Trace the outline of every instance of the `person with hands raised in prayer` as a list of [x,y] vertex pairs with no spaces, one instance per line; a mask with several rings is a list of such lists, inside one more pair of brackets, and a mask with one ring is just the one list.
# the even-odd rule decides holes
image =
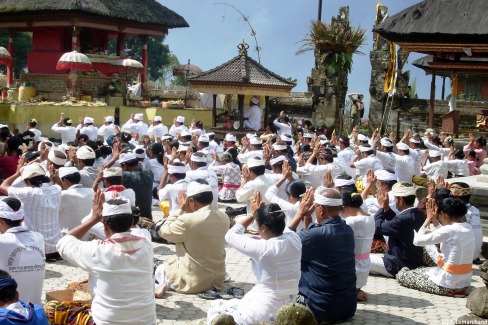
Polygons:
[[472,259],[475,243],[473,229],[464,219],[467,209],[465,203],[459,199],[450,197],[442,199],[438,204],[434,199],[429,199],[427,203],[427,216],[421,228],[415,233],[414,244],[420,246],[440,244],[440,253],[435,250],[428,250],[433,260],[437,262],[437,267],[419,268],[410,271],[407,267],[402,268],[396,276],[402,286],[425,292],[439,295],[458,296],[465,296],[467,287],[471,285],[472,271]]
[[[207,314],[207,323],[210,324],[213,319],[221,314],[230,314],[238,324],[252,324],[273,321],[277,311],[281,306],[294,301],[298,291],[298,285],[300,278],[300,262],[302,251],[302,246],[299,236],[285,226],[285,215],[280,207],[276,204],[265,205],[260,193],[256,191],[252,196],[250,213],[229,229],[225,237],[228,244],[241,253],[251,258],[253,272],[256,279],[256,284],[241,300],[233,299],[228,301],[218,300],[212,303]],[[244,235],[246,228],[255,221],[258,227],[259,238]]]
[[395,203],[399,213],[395,214],[390,207],[388,192],[382,188],[378,189],[377,198],[380,208],[375,216],[376,235],[388,236],[388,246],[384,256],[370,255],[371,263],[370,274],[380,274],[389,277],[393,277],[405,266],[411,269],[424,266],[422,248],[414,245],[414,233],[419,230],[425,219],[424,213],[414,206],[416,195],[415,189],[411,183],[402,182],[394,184],[391,191],[395,199]]

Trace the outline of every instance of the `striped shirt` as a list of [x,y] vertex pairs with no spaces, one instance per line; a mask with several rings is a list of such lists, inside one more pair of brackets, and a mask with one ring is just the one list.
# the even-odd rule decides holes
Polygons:
[[45,253],[47,254],[56,252],[56,244],[62,237],[59,226],[59,215],[61,200],[61,188],[57,185],[50,185],[45,183],[40,187],[29,187],[19,188],[9,187],[8,192],[8,196],[17,198],[24,204],[25,214],[24,223],[27,229],[41,233],[44,237],[45,243]]

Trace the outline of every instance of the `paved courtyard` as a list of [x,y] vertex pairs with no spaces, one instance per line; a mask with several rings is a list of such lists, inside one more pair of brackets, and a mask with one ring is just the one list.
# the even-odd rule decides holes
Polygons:
[[[369,295],[369,301],[358,303],[358,307],[355,317],[342,324],[453,324],[458,317],[469,312],[466,306],[466,298],[454,298],[431,295],[402,287],[393,279],[387,279],[382,277],[370,276],[367,285],[364,289]],[[202,324],[211,301],[201,299],[194,295],[185,295],[169,292],[164,298],[156,300],[158,324]],[[46,278],[44,284],[44,292],[48,291],[65,289],[69,282],[85,280],[88,274],[64,261],[46,264]],[[231,281],[225,284],[225,289],[234,286],[243,288],[246,292],[250,290],[254,284],[254,278],[251,271],[251,263],[249,259],[228,246],[226,263],[228,272],[232,276]],[[153,243],[155,257],[165,260],[174,253],[174,245],[168,245]],[[472,286],[479,287],[484,286],[479,275],[479,267],[474,265],[474,274]]]

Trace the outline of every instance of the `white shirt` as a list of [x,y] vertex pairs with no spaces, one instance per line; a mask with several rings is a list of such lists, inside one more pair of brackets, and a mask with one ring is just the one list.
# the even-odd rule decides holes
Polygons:
[[43,236],[37,232],[30,231],[23,226],[9,228],[4,234],[0,234],[0,269],[8,272],[16,281],[18,285],[17,290],[22,300],[27,303],[30,302],[34,304],[41,304],[42,288],[45,275],[45,264],[44,249],[45,245]]
[[390,152],[388,152],[376,151],[376,156],[381,163],[382,165],[384,170],[386,170],[390,172],[394,172],[395,168],[395,157],[394,153]]
[[425,139],[424,144],[428,149],[439,151],[441,152],[441,156],[442,158],[447,157],[449,156],[451,148],[439,147],[435,145],[434,145],[427,140],[426,141]]
[[[369,215],[374,217],[379,209],[379,204],[376,197],[369,197],[363,202],[366,206],[367,211]],[[396,206],[395,198],[391,191],[388,192],[390,210],[391,209],[397,215],[399,212]]]
[[354,235],[354,242],[355,246],[354,251],[355,255],[356,283],[356,288],[360,289],[366,285],[371,263],[369,256],[375,230],[375,223],[374,218],[370,215],[366,216],[351,216],[344,219],[347,225],[348,225],[352,228]]
[[69,142],[74,142],[76,139],[77,130],[75,127],[71,126],[59,126],[58,123],[57,123],[52,126],[52,131],[56,132],[61,134],[61,141],[64,145],[68,143]]
[[[440,226],[432,232],[426,233],[426,227],[421,227],[415,235],[413,243],[417,246],[422,246],[440,244],[440,248],[443,255],[442,260],[445,264],[453,264],[457,265],[468,264],[472,264],[474,247],[474,236],[472,228],[468,223],[455,223],[451,225]],[[446,288],[455,289],[467,287],[471,284],[472,272],[464,274],[453,274],[446,271],[438,266],[429,270],[429,279],[436,284]]]
[[273,123],[277,128],[277,133],[278,135],[285,134],[292,134],[292,128],[290,124],[288,124],[282,123],[278,121],[278,118],[276,118],[273,122]]
[[[285,225],[287,226],[292,221],[295,216],[300,204],[300,200],[294,204],[293,204],[283,199],[278,196],[278,189],[275,184],[266,191],[265,197],[270,203],[274,203],[278,204],[283,211],[285,215]],[[299,225],[296,227],[297,232],[303,229],[303,221],[300,221]]]
[[205,167],[201,167],[196,170],[191,170],[186,172],[186,179],[189,183],[198,179],[202,179],[206,180],[211,187],[213,195],[212,208],[218,209],[218,179],[216,174],[214,170],[209,170]]
[[177,198],[180,191],[186,191],[189,182],[185,179],[181,179],[183,180],[179,180],[173,184],[168,184],[163,188],[159,190],[158,194],[160,202],[166,199],[170,200],[170,215],[179,209],[178,202]]
[[281,236],[272,238],[268,240],[260,240],[244,235],[244,227],[240,224],[236,224],[227,233],[225,237],[227,243],[241,253],[252,259],[252,268],[256,281],[256,285],[243,297],[238,306],[238,313],[233,313],[237,324],[251,324],[266,320],[272,319],[279,307],[293,300],[298,291],[298,283],[301,276],[300,265],[302,249],[301,241],[298,235],[286,228]]
[[44,183],[39,187],[28,187],[20,188],[8,187],[8,196],[17,198],[24,204],[25,214],[24,223],[27,229],[41,233],[44,237],[45,243],[45,253],[47,254],[56,252],[56,244],[62,236],[59,227],[59,212],[61,200],[61,188],[57,185],[51,185]]
[[111,123],[109,125],[105,125],[105,124],[101,126],[100,127],[98,130],[98,135],[103,136],[105,142],[109,136],[115,135],[115,128],[116,128],[115,124]]
[[[89,214],[91,210],[94,193],[92,189],[83,187],[81,184],[76,184],[61,192],[61,202],[59,214],[59,225],[61,230],[65,229],[70,230],[81,224],[84,217]],[[87,239],[87,235],[85,239]]]
[[361,179],[362,177],[363,183],[366,183],[366,174],[369,169],[372,169],[376,171],[376,170],[383,169],[383,167],[379,159],[373,155],[371,155],[355,162],[354,163],[355,166],[359,171]]
[[475,244],[473,260],[479,258],[482,250],[483,238],[483,234],[480,217],[480,210],[475,207],[469,204],[467,204],[468,210],[466,216],[467,223],[470,224],[474,232]]
[[415,174],[415,164],[414,160],[411,156],[407,155],[400,156],[400,155],[395,154],[395,173],[397,177],[397,181],[400,182],[406,182],[410,183],[412,182],[412,178]]
[[414,175],[421,175],[421,166],[424,154],[422,150],[420,149],[411,149],[409,150],[409,154],[414,160]]
[[267,204],[271,203],[266,199],[265,194],[270,187],[274,184],[272,180],[265,175],[261,175],[252,180],[249,181],[236,191],[236,200],[241,203],[246,203],[247,207],[247,212],[250,213],[251,211],[251,200],[255,192],[258,191],[260,192],[264,202]]
[[[97,169],[92,166],[85,166],[83,169],[79,170],[80,175],[81,177],[80,184],[84,187],[88,188],[92,188],[98,173],[98,169]],[[100,184],[99,187],[100,189],[102,184]]]
[[31,129],[27,130],[34,133],[34,142],[37,142],[41,140],[40,137],[41,139],[41,131],[37,130],[39,129],[33,128],[29,128]]
[[[338,152],[337,156],[342,158],[346,165],[345,173],[353,178],[357,177],[356,176],[356,170],[355,168],[351,168],[350,165],[355,155],[355,152],[349,147],[347,147],[342,150]],[[338,148],[339,151],[339,147],[335,147]]]
[[178,134],[180,134],[184,131],[189,129],[184,125],[182,125],[176,126],[177,125],[172,125],[168,132],[171,136],[175,137],[177,133]]
[[437,181],[438,177],[442,175],[444,179],[447,179],[448,173],[448,166],[445,161],[440,160],[435,162],[424,166],[423,169],[428,179],[431,180]]
[[77,128],[80,132],[80,134],[86,134],[90,140],[94,141],[97,140],[98,134],[98,128],[92,125],[90,125],[82,127],[80,123]]
[[153,173],[154,177],[154,182],[158,184],[159,184],[160,181],[162,177],[164,170],[164,165],[158,162],[157,158],[152,158],[154,159],[149,159],[148,161],[150,168]]
[[167,134],[168,134],[168,127],[160,123],[161,124],[153,125],[149,126],[147,133],[150,137],[155,139],[155,141],[158,137],[160,138]]
[[109,239],[103,241],[95,240],[87,242],[81,241],[70,235],[64,236],[59,242],[57,248],[62,257],[70,263],[79,267],[89,273],[89,286],[94,296],[91,311],[92,317],[97,325],[122,324],[156,324],[153,271],[153,260],[154,256],[151,242],[142,237],[136,237],[127,232],[113,234]]
[[445,160],[445,162],[448,166],[449,171],[451,171],[454,175],[459,176],[470,176],[469,168],[467,160],[461,159],[455,159],[451,160]]
[[261,150],[253,150],[249,151],[249,150],[243,153],[240,152],[237,156],[237,158],[242,164],[247,163],[247,161],[251,158],[256,157],[260,157],[258,158],[263,159],[263,151]]
[[262,111],[260,107],[256,105],[252,105],[247,110],[245,109],[243,113],[243,117],[248,119],[244,122],[244,126],[253,130],[258,131],[261,127],[261,121]]
[[147,134],[148,130],[148,125],[144,123],[141,121],[135,122],[131,119],[130,119],[123,125],[122,129],[130,133],[131,132],[137,132],[139,136],[142,136]]

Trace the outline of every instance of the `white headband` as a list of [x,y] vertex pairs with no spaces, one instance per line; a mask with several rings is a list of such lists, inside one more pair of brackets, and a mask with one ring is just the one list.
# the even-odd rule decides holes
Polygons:
[[206,164],[207,160],[206,162],[206,157],[205,155],[201,156],[198,156],[194,154],[192,154],[191,157],[191,161],[196,162],[205,162]]
[[317,190],[316,190],[314,194],[314,202],[317,204],[325,206],[341,206],[343,205],[342,198],[340,199],[334,199],[325,197],[319,194]]
[[[65,158],[59,158],[55,156],[54,150],[50,150],[48,155],[48,159],[53,163],[59,166],[64,166],[67,161],[67,159]],[[63,152],[61,151],[60,151],[61,153]]]
[[393,142],[392,144],[391,140],[388,140],[384,138],[380,140],[381,145],[385,146],[386,147],[391,147],[393,146]]
[[13,210],[8,204],[3,201],[0,201],[0,218],[12,220],[13,221],[22,220],[24,216],[24,206],[21,202],[21,206],[18,211],[13,211]]
[[124,214],[132,214],[132,211],[131,206],[129,201],[121,197],[117,197],[117,199],[122,201],[123,203],[119,205],[116,205],[107,203],[103,203],[102,214],[103,217]]
[[280,156],[279,156],[270,160],[270,165],[272,166],[286,160],[286,158],[282,155]]
[[283,145],[277,144],[276,143],[272,145],[273,149],[278,151],[287,150],[288,146],[287,148],[287,145]]
[[187,196],[190,197],[201,193],[208,192],[212,192],[212,189],[210,185],[206,184],[202,184],[193,181],[189,185],[188,183],[187,192]]
[[174,173],[181,174],[186,173],[187,169],[186,166],[178,166],[168,165],[168,174],[176,174]]
[[336,178],[335,180],[334,178],[334,183],[335,187],[341,187],[355,184],[355,180],[354,179],[350,179],[350,180]]

